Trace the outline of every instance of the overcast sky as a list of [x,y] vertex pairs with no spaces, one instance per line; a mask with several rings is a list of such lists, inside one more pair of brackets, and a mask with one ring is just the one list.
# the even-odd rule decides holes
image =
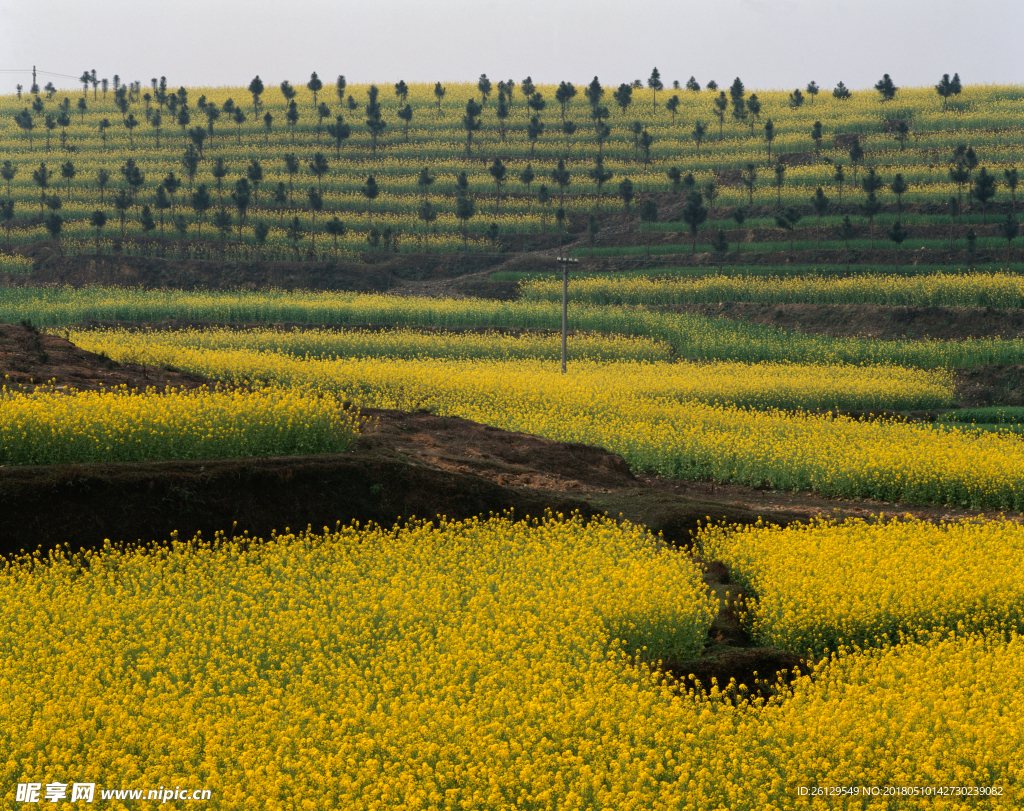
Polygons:
[[172,86],[246,85],[257,72],[269,87],[285,79],[304,84],[313,70],[327,83],[344,73],[350,83],[474,81],[484,72],[493,80],[531,76],[536,83],[587,82],[596,74],[605,85],[646,78],[656,66],[666,86],[694,75],[702,85],[712,78],[725,85],[738,75],[750,89],[792,89],[814,80],[825,89],[841,80],[851,89],[868,88],[887,72],[900,87],[934,85],[944,73],[959,72],[963,84],[1024,84],[1024,0],[709,0],[630,4],[608,0],[362,0],[358,2],[331,0],[174,0],[168,3],[143,0],[0,0],[0,92],[14,92],[16,84],[30,85],[33,64],[41,71],[39,83],[76,88],[74,77],[91,68],[107,79],[118,73],[124,82],[166,76]]

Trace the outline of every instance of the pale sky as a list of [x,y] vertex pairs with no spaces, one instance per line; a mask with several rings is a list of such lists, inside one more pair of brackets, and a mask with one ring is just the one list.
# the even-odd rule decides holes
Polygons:
[[326,84],[343,73],[350,83],[441,82],[474,81],[484,72],[493,80],[532,77],[535,83],[587,83],[596,74],[606,86],[648,77],[656,66],[666,87],[694,76],[702,85],[712,78],[725,88],[738,75],[749,89],[793,89],[814,80],[825,90],[842,81],[852,89],[868,88],[888,72],[899,86],[933,86],[944,73],[959,73],[963,84],[1024,84],[1024,0],[687,0],[683,2],[630,4],[608,0],[429,0],[293,1],[271,3],[266,0],[100,0],[0,0],[0,93],[13,93],[18,82],[29,87],[33,64],[41,71],[38,83],[73,88],[83,70],[96,69],[98,76],[148,83],[152,77],[166,76],[171,87],[245,85],[258,73],[268,87],[285,79],[303,85],[315,70]]

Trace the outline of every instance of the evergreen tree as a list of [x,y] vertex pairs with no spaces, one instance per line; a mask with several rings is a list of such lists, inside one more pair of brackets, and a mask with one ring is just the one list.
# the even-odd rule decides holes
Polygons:
[[757,167],[754,163],[748,162],[742,171],[741,176],[741,182],[748,192],[748,204],[752,209],[753,205],[753,195],[758,175]]
[[827,212],[830,201],[825,195],[820,185],[811,199],[812,206],[817,216],[816,239],[816,250],[820,248],[820,223],[822,215]]
[[461,191],[457,196],[456,201],[456,217],[460,220],[462,233],[464,244],[464,251],[468,249],[467,223],[475,214],[475,203],[473,199],[469,197]]
[[371,202],[379,196],[379,188],[374,176],[372,174],[367,177],[366,183],[361,187],[360,191],[367,200],[367,209],[368,217],[372,223]]
[[551,175],[552,181],[559,187],[560,193],[560,206],[564,198],[565,189],[570,185],[571,179],[570,173],[565,166],[564,160],[559,159],[556,169],[552,170]]
[[672,125],[674,126],[676,116],[679,110],[680,102],[678,95],[673,95],[666,103],[666,108],[670,113],[672,117]]
[[706,125],[700,121],[696,121],[692,133],[691,133],[696,145],[696,153],[699,157],[700,147],[702,142],[706,134]]
[[846,100],[851,97],[851,93],[845,86],[841,80],[833,91],[833,97],[838,100]]
[[[327,130],[329,135],[335,140],[336,146],[336,158],[340,160],[340,151],[342,142],[350,137],[351,131],[349,125],[343,121],[343,117],[339,115],[336,119],[335,123],[328,125]],[[408,140],[408,120],[406,123],[406,140]],[[401,118],[402,116],[402,111],[398,111]]]
[[423,199],[425,202],[430,185],[434,183],[436,178],[432,175],[430,173],[429,167],[424,166],[420,172],[417,179],[417,183],[422,191]]
[[77,171],[73,163],[69,160],[61,164],[61,177],[67,180],[67,199],[69,203],[71,200],[71,180],[76,176]]
[[631,212],[630,205],[635,195],[633,184],[628,177],[619,182],[618,193],[623,202],[627,225],[628,227],[631,217]]
[[681,215],[683,220],[688,226],[692,236],[692,248],[691,252],[695,254],[696,238],[699,226],[707,219],[708,214],[707,210],[704,206],[701,194],[697,191],[693,191],[688,195],[686,204]]
[[441,84],[440,82],[436,82],[434,89],[434,95],[436,100],[438,116],[439,118],[441,115],[441,102],[446,92],[445,88]]
[[368,102],[365,110],[367,118],[365,122],[371,134],[372,148],[373,155],[376,156],[377,141],[379,137],[384,131],[387,125],[381,114],[381,106],[378,101],[378,97],[379,91],[376,85],[371,85],[368,92]]
[[[1018,183],[1018,174],[1016,166],[1008,169],[1004,170],[1004,180],[1007,187],[1011,191],[1012,209],[1012,215],[1015,220],[1016,212],[1015,193]],[[9,193],[9,185],[8,190]]]
[[653,228],[653,224],[658,220],[658,212],[657,205],[653,199],[649,197],[644,200],[639,211],[641,221],[647,224],[647,257],[649,258],[651,254],[651,235]]
[[899,249],[901,245],[906,239],[908,234],[898,221],[892,225],[887,231],[887,235],[891,241],[895,244],[895,249],[894,253],[895,259],[895,272],[899,274]]
[[252,186],[253,205],[258,204],[258,188],[264,177],[261,163],[256,158],[251,159],[246,171],[248,179]]
[[774,124],[772,120],[769,118],[764,127],[765,136],[768,148],[768,161],[770,164],[771,156],[771,144],[775,137]]
[[107,216],[105,212],[97,209],[93,211],[90,217],[90,223],[96,230],[95,244],[96,246],[96,254],[100,256],[100,234],[107,221]]
[[560,83],[555,95],[556,101],[561,105],[561,117],[564,125],[566,118],[566,105],[577,95],[577,90],[573,84],[564,81]]
[[982,167],[973,185],[972,198],[978,200],[982,207],[983,217],[983,224],[987,224],[987,205],[993,198],[996,192],[995,187],[996,179],[994,175],[988,173],[987,169]]
[[720,127],[720,142],[723,138],[724,120],[726,110],[728,106],[728,101],[724,91],[721,91],[714,101],[715,114],[719,121]]
[[773,185],[777,188],[777,207],[781,210],[781,190],[784,184],[786,165],[780,162],[776,162],[774,169],[774,181]]
[[888,74],[884,74],[883,78],[879,82],[875,84],[874,89],[880,93],[882,103],[892,100],[895,96],[898,90]]
[[608,181],[613,177],[613,173],[605,169],[602,157],[599,152],[593,169],[588,172],[588,176],[597,184],[597,210],[600,211],[603,184]]
[[539,119],[537,115],[533,115],[531,118],[527,128],[527,136],[530,141],[531,147],[530,156],[534,158],[535,150],[535,146],[536,142],[544,130],[544,124]]
[[322,153],[316,152],[312,160],[307,165],[310,172],[317,178],[318,183],[317,192],[322,194],[322,177],[327,174],[329,170],[329,165],[326,159]]
[[253,104],[253,112],[254,116],[258,116],[261,108],[261,96],[264,91],[264,85],[259,76],[260,75],[256,75],[249,85],[248,90],[252,96]]
[[306,86],[313,93],[313,100],[312,105],[315,110],[318,106],[318,94],[322,89],[323,85],[316,72],[313,72],[309,81]]
[[823,138],[821,121],[815,121],[814,125],[811,132],[811,137],[815,144],[816,153],[820,153],[821,142]]
[[500,158],[496,157],[493,162],[488,171],[495,183],[496,187],[495,217],[498,213],[500,204],[500,196],[501,184],[504,180],[507,172],[507,167],[501,162]]
[[807,85],[806,90],[807,94],[811,97],[811,104],[813,105],[815,97],[820,91],[820,89],[814,80]]
[[901,225],[901,203],[902,195],[908,190],[909,186],[905,181],[901,173],[897,173],[890,185],[890,189],[897,197],[897,205],[898,217],[897,222]]
[[850,218],[847,214],[843,220],[838,232],[839,239],[844,240],[846,249],[846,270],[849,274],[850,266],[850,255],[849,240],[856,235],[856,229],[851,222]]
[[842,164],[837,164],[832,178],[837,182],[839,191],[839,205],[841,208],[842,202],[843,185],[845,180],[845,173]]
[[462,120],[463,127],[466,132],[466,148],[467,156],[471,156],[472,140],[473,133],[479,131],[481,127],[481,122],[482,106],[473,99],[469,99],[466,104],[465,113]]
[[477,87],[481,95],[481,106],[486,108],[487,101],[492,90],[492,83],[485,74],[481,74],[477,84]]
[[647,81],[647,86],[653,91],[652,100],[652,113],[656,111],[656,95],[658,91],[664,89],[658,69],[655,67],[652,71],[651,75]]
[[14,166],[10,160],[5,160],[0,168],[0,177],[6,182],[7,188],[7,197],[10,202],[11,198],[11,183],[16,175],[17,173],[17,167]]
[[199,184],[191,196],[191,205],[195,214],[198,231],[198,238],[201,239],[201,232],[202,222],[206,212],[212,207],[212,200],[210,196],[208,187],[204,184]]

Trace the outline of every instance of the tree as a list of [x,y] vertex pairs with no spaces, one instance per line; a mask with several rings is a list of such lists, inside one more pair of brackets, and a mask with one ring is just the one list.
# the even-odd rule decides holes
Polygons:
[[366,124],[371,134],[372,150],[375,157],[378,137],[382,135],[387,125],[381,114],[381,106],[378,101],[378,97],[379,91],[376,85],[371,85],[368,92],[368,102],[365,109],[366,115]]
[[977,238],[973,228],[969,227],[965,235],[966,245],[966,253],[969,261],[973,260],[976,250],[976,242]]
[[[62,110],[57,117],[57,123],[61,128],[61,148],[67,150],[67,142],[66,129],[72,122],[69,114],[66,110]],[[64,101],[67,101],[66,97]]]
[[337,216],[335,216],[325,224],[325,231],[333,237],[333,248],[335,261],[337,261],[338,247],[338,239],[346,234],[346,228],[344,222],[340,221]]
[[723,138],[724,118],[726,109],[728,108],[728,101],[724,91],[721,91],[714,101],[715,114],[719,121],[720,125],[720,142]]
[[561,117],[564,125],[566,112],[566,105],[577,95],[577,90],[573,84],[564,81],[560,83],[555,95],[556,101],[561,105]]
[[774,169],[774,181],[773,185],[777,188],[777,207],[781,209],[781,190],[784,184],[786,165],[780,162],[776,162]]
[[0,175],[7,185],[7,196],[8,200],[11,200],[11,183],[16,175],[17,173],[17,167],[14,166],[10,160],[5,160],[0,168]]
[[718,86],[716,80],[710,80],[705,87],[706,90],[713,92],[718,90]]
[[399,107],[405,104],[408,96],[409,90],[405,80],[401,80],[394,85],[395,94],[399,101]]
[[[176,177],[172,170],[170,171],[166,177],[161,181],[170,197],[172,216],[174,212],[174,196],[181,187],[181,180]],[[102,202],[102,194],[101,196],[101,204]]]
[[812,206],[817,216],[816,241],[816,250],[820,248],[820,223],[822,215],[827,212],[830,202],[824,193],[820,185],[811,199]]
[[323,209],[323,201],[322,194],[316,189],[310,186],[307,194],[309,207],[312,212],[312,226],[310,231],[311,239],[311,249],[315,256],[316,217],[318,212]]
[[546,185],[542,184],[539,189],[537,198],[538,202],[542,207],[542,233],[546,233],[546,216],[548,205],[550,201],[550,196],[549,191]]
[[121,229],[121,237],[124,237],[125,222],[126,216],[132,205],[131,198],[127,191],[123,189],[119,189],[117,194],[114,199],[114,206],[118,213]]
[[535,117],[539,117],[540,113],[546,108],[546,101],[543,96],[539,91],[536,91],[527,98],[527,106],[535,113]]
[[480,130],[481,126],[481,122],[482,106],[472,98],[467,101],[464,115],[462,121],[463,127],[466,132],[466,146],[467,156],[471,156],[472,140],[473,133]]
[[231,214],[224,210],[218,210],[214,215],[212,224],[221,233],[221,244],[220,248],[221,258],[223,259],[225,251],[225,241],[233,226]]
[[95,242],[97,255],[101,254],[100,245],[100,233],[103,227],[105,227],[107,220],[107,214],[103,211],[98,209],[93,211],[90,217],[90,223],[96,230]]
[[858,166],[864,155],[864,151],[860,144],[859,139],[854,140],[849,150],[849,157],[854,169],[854,181],[856,184]]
[[430,186],[434,183],[436,178],[432,175],[430,173],[429,167],[424,166],[418,175],[417,182],[422,192],[424,201],[425,201]]
[[446,92],[445,88],[441,84],[440,82],[437,82],[433,90],[436,100],[438,116],[439,118],[442,114],[441,109],[441,102]]
[[821,121],[815,121],[811,134],[812,139],[815,143],[815,147],[816,153],[820,153],[821,142],[823,137]]
[[259,76],[258,74],[250,83],[247,89],[252,96],[253,104],[253,112],[254,116],[258,116],[261,108],[261,96],[264,91],[264,85]]
[[627,225],[630,223],[631,215],[630,204],[634,197],[634,189],[632,181],[628,177],[619,182],[618,193],[623,202]]
[[193,144],[188,144],[181,160],[182,165],[189,179],[189,188],[191,192],[200,161],[200,156]]
[[897,222],[901,225],[901,201],[902,195],[908,190],[909,186],[905,181],[901,173],[897,173],[890,185],[890,190],[897,196],[898,218]]
[[556,223],[559,234],[559,253],[560,255],[563,242],[563,235],[566,218],[566,213],[563,206],[559,206],[556,210],[555,215]]
[[640,135],[639,142],[645,153],[645,157],[644,162],[646,166],[650,166],[650,149],[655,139],[648,132],[646,128],[644,128]]
[[588,172],[588,176],[597,184],[597,210],[600,210],[602,191],[603,184],[613,177],[613,173],[605,169],[602,157],[599,152],[593,169]]
[[290,84],[287,80],[281,82],[280,89],[284,98],[286,103],[290,103],[296,96],[297,92]]
[[724,255],[728,252],[728,239],[723,229],[719,228],[712,240],[711,247],[718,257],[720,262],[724,259]]
[[215,104],[209,103],[202,109],[207,119],[207,128],[209,137],[212,145],[214,137],[214,124],[216,120],[218,120],[221,114],[221,110]]
[[50,152],[50,139],[52,132],[57,127],[55,115],[47,113],[44,119],[44,126],[47,131],[46,136],[46,151]]
[[987,169],[982,167],[973,185],[972,198],[978,200],[982,207],[983,217],[983,224],[987,224],[986,211],[987,205],[993,198],[996,192],[995,187],[996,179],[994,175],[988,173]]
[[532,168],[532,164],[528,163],[527,167],[523,171],[519,176],[519,180],[526,188],[528,194],[530,194],[530,187],[536,176]]
[[45,193],[49,185],[52,174],[45,163],[40,163],[39,168],[33,171],[33,180],[40,189],[40,213],[42,214],[45,201]]
[[491,175],[496,185],[496,195],[495,216],[497,216],[500,204],[500,192],[501,184],[504,180],[507,172],[507,167],[501,162],[500,158],[495,157],[494,161],[488,169],[489,174]]
[[755,121],[759,121],[761,109],[761,105],[756,94],[752,94],[746,101],[747,113],[748,111],[750,125],[751,137],[753,137],[753,132]]
[[714,201],[719,197],[719,190],[715,181],[714,180],[710,180],[705,183],[703,195],[708,204],[708,218],[713,220]]
[[770,164],[771,156],[771,144],[775,137],[774,124],[772,120],[769,118],[764,127],[765,136],[768,148],[768,161]]
[[6,225],[7,241],[7,250],[10,251],[10,234],[11,224],[15,215],[15,205],[12,199],[8,199],[0,202],[0,219],[3,219]]
[[954,95],[958,95],[962,90],[958,74],[954,74],[952,81],[948,74],[944,74],[941,80],[935,87],[937,93],[943,100],[943,111],[947,111],[949,98]]
[[76,176],[77,171],[73,163],[69,160],[61,164],[61,177],[67,180],[67,199],[69,203],[71,199],[71,180]]
[[681,215],[683,220],[689,227],[692,237],[692,253],[695,253],[696,237],[699,226],[707,219],[708,214],[707,210],[704,206],[702,196],[699,191],[693,191],[688,195],[686,204]]
[[566,169],[565,164],[563,159],[559,159],[556,169],[552,170],[550,175],[553,182],[559,187],[560,193],[560,206],[564,198],[565,189],[570,185],[571,179],[570,172]]
[[851,97],[851,93],[845,86],[841,80],[833,91],[834,98],[838,100],[846,100]]
[[656,109],[656,95],[658,91],[664,89],[658,69],[655,66],[647,82],[647,86],[653,91],[652,102],[652,114]]
[[165,187],[162,182],[156,186],[154,198],[154,206],[159,213],[160,220],[161,238],[164,238],[164,212],[171,208],[171,202],[167,194]]
[[849,215],[845,215],[838,232],[839,239],[844,240],[846,249],[846,270],[849,274],[850,264],[850,255],[849,240],[856,235],[856,229],[851,222]]
[[77,108],[80,114],[80,124],[84,124],[84,115],[88,108],[85,96],[79,98],[77,104]]
[[361,187],[360,191],[367,200],[367,212],[371,222],[372,222],[371,202],[379,196],[379,188],[374,176],[372,174],[367,177],[366,183]]
[[813,105],[816,95],[820,92],[820,88],[818,86],[815,81],[811,81],[806,87],[806,91],[811,98],[811,104]]
[[222,188],[223,179],[228,175],[228,168],[223,158],[219,156],[215,159],[211,169],[211,174],[216,181],[218,194],[221,207],[223,207],[223,186]]
[[888,74],[884,74],[882,79],[874,85],[874,89],[880,93],[882,103],[892,100],[895,96],[898,90]]
[[861,210],[863,214],[869,218],[869,231],[871,248],[873,249],[873,217],[880,212],[882,207],[874,192],[869,192],[865,200],[861,205]]
[[210,195],[208,187],[204,184],[200,184],[191,195],[191,205],[195,214],[198,231],[198,238],[201,239],[201,230],[203,218],[212,205],[212,201]]
[[895,257],[895,272],[899,273],[899,249],[901,245],[906,239],[908,234],[898,221],[892,225],[887,231],[887,235],[891,241],[895,244],[896,248],[894,253]]
[[613,94],[613,99],[620,108],[624,116],[627,109],[632,102],[632,86],[623,82]]
[[269,226],[264,221],[259,221],[254,224],[253,231],[254,237],[258,247],[259,258],[262,260],[263,256],[263,251],[266,240],[269,234]]
[[[140,223],[144,232],[147,236],[156,228],[156,224],[153,218],[151,210],[148,205],[143,205],[140,217]],[[146,252],[148,253],[149,249],[147,244]]]
[[[406,143],[409,143],[409,129],[413,114],[412,107],[408,104],[406,104],[399,108],[397,112],[398,118],[404,122],[403,127],[404,138]],[[329,124],[328,130],[330,133],[331,128]],[[339,149],[340,147],[340,140],[339,142]]]
[[186,107],[182,107],[177,111],[176,120],[182,131],[183,139],[188,140],[188,126],[191,121],[191,117],[189,111]]
[[[351,134],[351,130],[348,124],[343,121],[343,117],[339,115],[334,123],[327,126],[328,134],[335,140],[336,146],[336,158],[340,160],[340,149],[343,141],[349,138]],[[406,126],[406,138],[408,141],[408,120]],[[400,118],[403,111],[399,111]]]
[[347,86],[346,77],[343,75],[339,75],[336,80],[335,89],[339,104],[343,104],[345,101],[345,91]]
[[676,167],[672,167],[665,173],[672,184],[673,192],[678,193],[680,184],[682,177],[680,170]]
[[318,99],[317,94],[322,90],[323,86],[322,82],[318,77],[317,73],[313,72],[309,81],[306,86],[313,93],[313,99],[312,106],[317,109],[318,103]]
[[795,226],[802,217],[799,211],[794,207],[791,206],[776,213],[775,218],[776,226],[784,231],[789,233],[790,239],[790,252],[792,255],[793,249],[793,243]]
[[906,120],[902,119],[896,123],[894,130],[894,137],[900,144],[901,151],[905,150],[905,145],[910,133],[909,125]]
[[160,130],[163,121],[161,113],[157,110],[150,119],[150,122],[155,132],[156,148],[160,149]]
[[461,192],[457,195],[456,202],[456,217],[460,220],[462,233],[464,244],[464,252],[468,247],[467,223],[475,214],[475,201],[463,192]]
[[842,164],[836,164],[836,168],[832,178],[837,182],[839,190],[839,207],[842,203],[843,184],[845,179],[845,173]]
[[194,127],[189,130],[188,135],[192,145],[198,150],[198,157],[201,162],[203,159],[203,145],[208,133],[201,127]]
[[[735,207],[732,213],[732,216],[737,225],[738,228],[741,228],[747,217],[747,212],[745,208],[741,207]],[[741,249],[741,243],[737,239],[737,252],[739,253]]]
[[304,234],[298,216],[295,216],[289,226],[287,232],[287,238],[292,242],[296,257],[297,262],[300,258],[298,244]]
[[295,131],[299,118],[297,103],[292,99],[288,104],[286,115],[286,120],[291,130],[291,140],[293,144],[295,140]]
[[312,160],[307,164],[310,172],[317,178],[318,184],[318,192],[322,194],[322,177],[327,174],[329,170],[329,165],[326,159],[322,153],[316,152]]
[[289,176],[289,205],[293,205],[293,181],[294,177],[298,172],[300,168],[300,164],[298,159],[294,153],[286,153],[283,157],[285,164],[285,169]]
[[480,90],[482,107],[486,106],[487,101],[492,89],[492,85],[486,74],[481,74],[477,86],[479,92]]
[[138,192],[144,184],[145,177],[133,158],[129,158],[121,168],[121,174],[131,189],[132,202],[135,203]]
[[648,224],[647,233],[648,237],[647,242],[647,257],[650,258],[651,248],[651,236],[653,223],[657,222],[658,216],[658,212],[657,205],[653,199],[648,196],[640,207],[640,217],[641,221]]
[[1012,207],[1012,216],[1016,219],[1016,208],[1015,193],[1018,183],[1018,172],[1015,166],[1004,171],[1004,182],[1011,193]]
[[748,205],[752,207],[753,203],[753,194],[756,186],[756,182],[758,177],[758,173],[756,165],[752,162],[748,162],[742,171],[741,176],[741,182],[748,192]]
[[262,181],[264,176],[261,164],[257,159],[252,158],[247,169],[247,177],[252,186],[253,192],[253,203],[258,204],[258,191],[259,185]]
[[[32,147],[32,131],[35,125],[31,114],[26,107],[22,112],[15,115],[15,121],[18,127],[26,132],[29,138],[31,151]],[[104,135],[104,148],[105,146],[105,131],[101,130],[101,134]],[[109,122],[106,123],[109,127]]]
[[61,256],[63,256],[63,252],[60,240],[60,236],[64,222],[62,217],[55,211],[49,211],[44,219],[44,226],[49,233],[52,239],[57,241],[58,250]]
[[425,252],[429,252],[429,225],[437,219],[438,213],[434,208],[429,200],[424,200],[418,210],[418,218],[424,222],[424,248]]
[[1011,266],[1011,259],[1010,250],[1012,241],[1019,235],[1019,226],[1013,214],[1008,213],[1005,219],[1000,226],[1000,231],[1002,236],[1007,239],[1007,271],[1009,271]]
[[666,104],[666,108],[670,113],[672,117],[672,125],[674,126],[676,116],[679,110],[680,102],[678,95],[673,95]]
[[700,121],[696,121],[692,133],[691,133],[696,145],[696,153],[699,157],[700,147],[702,142],[706,134],[706,125]]
[[562,131],[565,135],[566,151],[566,158],[568,158],[570,153],[570,139],[577,129],[577,125],[572,121],[565,121],[562,126]]
[[288,200],[288,195],[283,182],[279,182],[274,193],[274,204],[278,207],[279,213],[279,225],[283,226],[283,221],[284,207]]
[[803,92],[798,88],[789,94],[789,106],[793,109],[797,109],[803,104],[804,100]]
[[700,92],[701,88],[700,84],[696,81],[694,76],[691,76],[685,85],[686,89],[692,92]]
[[591,107],[594,108],[598,106],[604,94],[604,90],[601,85],[596,75],[584,92],[586,98]]

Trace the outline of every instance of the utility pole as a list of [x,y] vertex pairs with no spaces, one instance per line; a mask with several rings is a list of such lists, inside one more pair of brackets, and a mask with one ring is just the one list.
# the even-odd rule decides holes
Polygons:
[[566,374],[567,348],[567,316],[568,284],[568,273],[570,264],[577,264],[579,260],[574,258],[558,256],[555,261],[562,267],[563,279],[562,316],[561,347],[561,373]]

